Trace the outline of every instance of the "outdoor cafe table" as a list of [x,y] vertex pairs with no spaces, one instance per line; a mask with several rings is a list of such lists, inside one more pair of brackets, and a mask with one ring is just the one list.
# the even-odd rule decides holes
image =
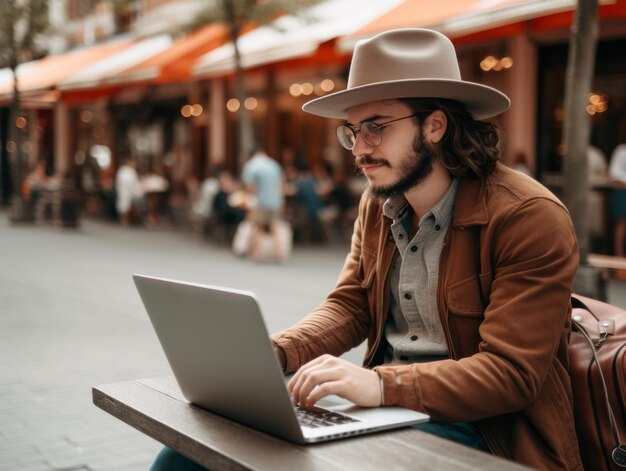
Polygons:
[[430,470],[466,470],[521,471],[529,468],[457,444],[410,428],[388,431],[317,444],[301,446],[270,436],[189,404],[183,397],[173,376],[100,385],[93,388],[93,401],[95,405],[144,433],[212,470],[324,471],[331,470]]

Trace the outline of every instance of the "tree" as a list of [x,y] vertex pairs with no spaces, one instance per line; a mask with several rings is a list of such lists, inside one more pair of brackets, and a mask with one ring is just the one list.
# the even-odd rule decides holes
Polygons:
[[599,272],[596,268],[588,265],[589,235],[587,218],[588,206],[587,191],[589,183],[587,153],[590,140],[590,117],[587,111],[588,98],[593,78],[598,31],[598,0],[579,0],[572,27],[566,75],[565,94],[565,115],[563,135],[563,145],[565,150],[564,169],[564,201],[571,214],[580,247],[580,264],[574,287],[577,292],[596,298],[605,298]]
[[96,12],[101,5],[105,6],[112,12],[115,26],[114,33],[119,33],[128,30],[130,19],[137,10],[138,9],[137,0],[82,0],[74,6],[78,9],[76,13],[81,18],[85,17]]
[[22,150],[22,131],[20,121],[20,102],[18,82],[16,71],[19,64],[34,58],[39,51],[36,42],[37,37],[48,28],[48,2],[44,0],[5,0],[0,3],[0,67],[7,67],[11,70],[13,77],[13,95],[10,108],[8,133],[10,145],[9,150],[13,188],[11,219],[15,221],[28,220],[31,216],[20,190],[28,166]]
[[[21,192],[21,186],[27,171],[27,159],[22,149],[23,131],[16,125],[21,117],[19,83],[16,71],[19,64],[36,58],[46,51],[41,48],[37,41],[44,33],[57,33],[49,23],[48,10],[49,0],[1,0],[0,5],[0,68],[9,68],[13,76],[13,91],[8,120],[9,165],[5,166],[4,162],[0,162],[0,186],[10,182],[11,200],[11,219],[17,221],[30,219],[32,215]],[[123,29],[123,23],[131,16],[135,5],[135,0],[81,0],[76,6],[80,8],[79,13],[83,16],[95,11],[99,5],[104,4],[112,10],[116,23],[117,31]],[[10,169],[10,175],[2,174],[4,168]],[[2,192],[4,197],[6,187]]]
[[[281,14],[287,14],[302,15],[304,8],[317,3],[321,0],[215,0],[203,10],[189,26],[189,29],[193,29],[201,25],[211,23],[223,23],[227,25],[229,37],[234,49],[235,69],[235,95],[242,105],[246,97],[246,92],[244,74],[238,42],[239,37],[246,27],[253,25],[261,25],[269,23]],[[254,142],[254,133],[251,118],[244,106],[240,106],[238,110],[239,162],[243,163],[252,149]]]

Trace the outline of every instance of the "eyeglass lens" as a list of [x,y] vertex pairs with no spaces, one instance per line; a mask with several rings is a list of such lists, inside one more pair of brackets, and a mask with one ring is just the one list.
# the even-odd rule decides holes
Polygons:
[[363,139],[368,145],[375,147],[380,145],[382,140],[381,127],[376,123],[369,121],[363,121],[357,131],[352,126],[345,125],[337,126],[336,133],[339,141],[342,146],[349,150],[354,148],[356,141],[357,133],[360,132]]

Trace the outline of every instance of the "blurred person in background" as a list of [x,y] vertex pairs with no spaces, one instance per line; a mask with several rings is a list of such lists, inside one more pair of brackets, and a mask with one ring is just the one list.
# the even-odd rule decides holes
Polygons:
[[128,158],[122,163],[117,172],[115,180],[116,200],[116,208],[120,218],[122,225],[127,226],[137,221],[141,222],[145,207],[144,196],[137,169],[136,160]]
[[596,188],[606,186],[608,179],[608,169],[607,160],[603,152],[596,146],[590,145],[587,151],[588,179],[587,214],[587,219],[588,231],[590,239],[590,249],[593,251],[606,250],[603,243],[606,238],[606,224],[604,206],[604,197]]
[[101,179],[101,169],[95,156],[87,152],[83,162],[79,164],[77,169],[78,175],[78,187],[81,191],[84,199],[84,207],[87,213],[91,215],[98,215],[101,211],[102,194]]
[[176,226],[187,223],[190,215],[193,202],[196,197],[197,189],[199,185],[196,178],[192,174],[192,156],[188,148],[182,145],[174,145],[170,151],[165,155],[163,160],[166,178],[169,180],[169,186],[167,200],[167,206],[171,223]]
[[290,191],[292,211],[290,216],[291,222],[294,226],[296,240],[316,243],[325,241],[327,238],[320,217],[320,213],[323,207],[322,197],[320,193],[321,189],[308,164],[304,158],[300,158],[295,161],[294,165],[290,170],[291,174],[289,186]]
[[164,169],[162,165],[154,165],[149,173],[141,177],[140,182],[142,190],[146,200],[146,223],[149,225],[155,225],[159,223],[162,214],[168,211],[168,200],[167,195],[169,187],[169,182],[166,178]]
[[195,231],[205,237],[211,228],[209,226],[213,223],[212,219],[213,213],[214,200],[219,190],[219,186],[218,174],[223,169],[223,165],[218,165],[212,170],[204,180],[200,183],[191,207],[190,215]]
[[218,188],[212,203],[213,221],[216,224],[226,240],[230,242],[238,225],[246,218],[246,210],[234,195],[241,190],[241,186],[239,182],[230,171],[222,167],[217,174]]
[[[611,214],[615,224],[614,231],[614,254],[620,257],[624,257],[624,247],[626,236],[626,144],[621,144],[614,149],[611,159],[609,174],[613,188],[611,198]],[[626,274],[621,271],[617,274],[626,278]]]
[[354,213],[355,205],[355,199],[349,186],[346,175],[341,166],[335,168],[327,162],[326,164],[316,166],[313,170],[316,180],[316,184],[324,205],[320,212],[320,218],[323,222],[329,233],[336,235],[337,240],[342,241],[349,237],[356,214]]
[[255,260],[259,260],[262,241],[265,233],[269,233],[272,239],[274,260],[281,261],[285,258],[281,248],[281,238],[278,231],[277,224],[281,221],[284,204],[284,171],[278,162],[266,154],[262,147],[257,144],[250,158],[243,167],[242,178],[246,191],[255,197],[255,206],[250,210],[253,223],[253,231],[250,239],[249,256]]
[[33,169],[28,173],[23,182],[21,190],[23,195],[27,200],[32,211],[36,210],[37,203],[45,190],[47,189],[49,178],[46,171],[46,161],[40,160],[35,165]]

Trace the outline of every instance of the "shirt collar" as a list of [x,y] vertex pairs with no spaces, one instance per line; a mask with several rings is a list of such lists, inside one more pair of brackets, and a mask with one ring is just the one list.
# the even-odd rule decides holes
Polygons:
[[[451,218],[455,200],[459,184],[459,178],[453,178],[447,191],[444,195],[433,207],[430,211],[423,216],[422,220],[431,216],[435,219],[434,223],[442,226],[448,223]],[[401,195],[389,198],[383,203],[383,214],[395,222],[401,220],[406,214],[410,207],[404,195]]]

